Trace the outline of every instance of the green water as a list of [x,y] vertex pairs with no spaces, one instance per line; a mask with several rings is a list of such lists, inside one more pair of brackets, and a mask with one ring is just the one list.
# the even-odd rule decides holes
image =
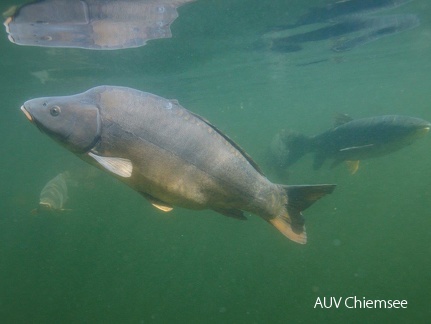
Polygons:
[[[302,52],[275,53],[255,45],[269,27],[291,21],[312,5],[330,3],[326,1],[199,0],[179,9],[180,16],[172,26],[173,38],[150,41],[145,47],[118,51],[89,51],[77,49],[54,49],[20,46],[10,43],[3,31],[0,43],[1,138],[0,181],[0,323],[419,323],[430,323],[431,279],[431,220],[430,135],[391,155],[362,162],[359,171],[353,176],[342,166],[312,171],[310,157],[306,157],[293,166],[288,174],[279,174],[268,156],[268,147],[272,137],[280,128],[290,128],[312,135],[331,127],[334,114],[340,112],[360,117],[388,114],[403,114],[431,120],[431,3],[426,0],[416,0],[390,13],[417,13],[422,24],[417,28],[384,38],[342,54],[329,51],[331,40],[307,44]],[[207,118],[244,148],[259,164],[273,182],[294,184],[315,183],[338,183],[336,191],[305,212],[309,242],[303,246],[291,242],[257,216],[250,215],[245,223],[210,212],[178,209],[166,214],[155,209],[137,193],[107,175],[102,175],[82,186],[70,188],[69,212],[61,214],[33,215],[29,212],[37,206],[40,191],[48,180],[64,170],[85,168],[84,163],[55,143],[29,123],[19,109],[23,102],[33,97],[74,94],[102,84],[127,86],[178,100],[185,107]],[[408,309],[314,309],[317,297],[349,297],[408,300]],[[316,60],[326,61],[305,66],[296,65]],[[14,3],[3,2],[0,9],[5,10]]]

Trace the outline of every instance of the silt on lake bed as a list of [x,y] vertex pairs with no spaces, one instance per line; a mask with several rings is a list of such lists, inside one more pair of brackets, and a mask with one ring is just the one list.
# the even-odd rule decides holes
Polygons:
[[253,160],[233,141],[205,119],[185,109],[175,100],[168,100],[152,94],[125,87],[109,86],[99,86],[82,93],[70,96],[38,98],[25,102],[21,109],[29,120],[45,133],[85,161],[115,176],[138,192],[157,208],[166,212],[176,206],[192,209],[211,209],[224,215],[244,220],[244,211],[259,215],[293,241],[304,244],[307,239],[302,212],[320,198],[334,190],[335,184],[289,186],[274,184],[267,179]]

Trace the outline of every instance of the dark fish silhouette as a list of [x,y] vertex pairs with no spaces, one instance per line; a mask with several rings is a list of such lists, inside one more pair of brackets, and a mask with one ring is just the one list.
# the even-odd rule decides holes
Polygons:
[[234,142],[203,118],[185,109],[175,100],[168,100],[155,95],[124,87],[101,86],[73,96],[40,98],[27,101],[21,108],[24,113],[38,128],[84,160],[115,176],[141,194],[156,207],[164,211],[170,211],[175,206],[193,209],[211,209],[228,216],[245,220],[244,211],[256,214],[272,224],[287,237],[298,243],[306,243],[304,222],[301,212],[323,196],[334,191],[334,185],[288,186],[271,183],[261,172],[254,161]]
[[302,49],[302,43],[311,42],[326,40],[332,38],[336,39],[336,43],[331,49],[337,52],[350,50],[354,48],[376,40],[380,38],[394,34],[417,27],[420,23],[418,16],[414,14],[404,14],[402,15],[392,15],[373,17],[354,17],[314,30],[285,37],[274,38],[271,42],[271,49],[275,51],[284,52],[294,52]]
[[364,34],[349,36],[339,39],[332,49],[337,52],[341,52],[353,49],[354,48],[374,41],[386,36],[388,36],[420,26],[420,21],[418,16],[414,14],[405,14],[401,15],[388,15],[379,17],[367,18],[366,28],[364,28]]
[[[303,49],[303,44],[309,42],[314,42],[332,39],[335,44],[330,48],[334,51],[339,52],[350,50],[354,48],[393,34],[417,27],[420,23],[418,16],[413,14],[383,15],[385,16],[370,16],[369,14],[391,9],[410,2],[412,0],[348,0],[346,1],[339,1],[324,7],[313,8],[305,15],[301,17],[293,24],[275,27],[270,33],[267,33],[265,38],[269,39],[269,46],[271,50],[279,52],[296,52]],[[298,33],[294,33],[290,29],[313,24],[319,24],[317,28],[313,29],[309,28],[303,29]]]
[[348,162],[352,173],[355,173],[358,168],[360,160],[381,156],[398,150],[412,143],[430,131],[431,123],[421,119],[412,117],[395,115],[373,117],[354,120],[344,114],[344,118],[339,117],[336,127],[316,136],[311,137],[283,130],[273,139],[272,152],[278,160],[278,166],[287,167],[294,163],[307,153],[314,153],[314,169],[319,169],[326,159],[333,159],[332,168],[344,161]]
[[26,45],[56,47],[72,47],[90,49],[99,49],[104,50],[137,47],[145,45],[147,40],[171,37],[170,25],[178,16],[176,8],[186,3],[195,0],[159,0],[147,1],[125,0],[45,0],[26,4],[19,8],[14,15],[6,19],[4,24],[10,41],[20,45]]
[[271,42],[271,49],[280,52],[294,52],[302,49],[302,43],[320,41],[336,37],[338,37],[367,28],[368,19],[364,18],[356,18],[354,19],[348,20],[329,25],[318,29],[285,37],[274,38]]
[[299,27],[305,25],[328,22],[338,21],[341,19],[350,18],[391,9],[403,5],[412,1],[413,0],[347,0],[343,1],[337,1],[331,4],[329,4],[323,7],[315,7],[310,9],[308,13],[299,18],[295,23],[281,26],[278,26],[277,29],[290,29]]

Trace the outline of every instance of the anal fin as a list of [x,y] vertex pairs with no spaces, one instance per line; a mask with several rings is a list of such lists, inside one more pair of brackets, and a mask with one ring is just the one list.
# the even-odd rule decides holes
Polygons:
[[169,212],[169,211],[173,210],[173,207],[167,204],[161,204],[157,202],[151,202],[152,205],[160,210],[165,212]]
[[141,193],[143,197],[147,199],[153,206],[162,211],[167,212],[173,210],[173,206],[154,197],[145,193]]
[[352,175],[356,173],[359,168],[359,162],[361,161],[357,160],[355,161],[346,161],[346,164],[349,170],[349,171]]

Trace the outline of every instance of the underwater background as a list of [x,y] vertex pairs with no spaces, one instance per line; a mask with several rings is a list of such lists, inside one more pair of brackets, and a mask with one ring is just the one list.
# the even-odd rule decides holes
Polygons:
[[[379,158],[362,161],[358,172],[352,176],[344,165],[312,171],[312,157],[306,156],[287,171],[280,172],[269,154],[270,141],[280,129],[291,129],[309,135],[318,134],[332,127],[335,114],[344,113],[356,118],[392,114],[406,115],[431,120],[431,3],[426,0],[416,0],[391,10],[390,14],[417,14],[421,25],[344,52],[331,51],[332,39],[305,43],[302,50],[290,52],[272,50],[268,36],[278,26],[293,22],[310,8],[329,4],[333,1],[272,0],[198,0],[178,8],[179,16],[171,26],[173,38],[151,40],[143,47],[110,51],[22,46],[9,42],[4,29],[0,41],[1,140],[0,181],[0,322],[5,323],[306,323],[314,322],[329,323],[428,323],[431,315],[431,176],[430,135],[401,150]],[[40,191],[48,181],[62,171],[89,172],[87,165],[32,126],[19,109],[26,100],[37,97],[75,94],[102,84],[131,87],[179,101],[182,106],[208,119],[249,153],[272,182],[288,184],[337,183],[336,190],[304,212],[309,242],[304,246],[293,243],[256,215],[248,215],[248,221],[242,222],[208,211],[193,211],[177,208],[168,214],[155,209],[137,193],[104,172],[69,190],[68,212],[32,215],[31,211],[38,205]],[[351,297],[408,300],[408,309],[314,309],[317,297]],[[3,12],[17,2],[3,1],[0,8]]]

